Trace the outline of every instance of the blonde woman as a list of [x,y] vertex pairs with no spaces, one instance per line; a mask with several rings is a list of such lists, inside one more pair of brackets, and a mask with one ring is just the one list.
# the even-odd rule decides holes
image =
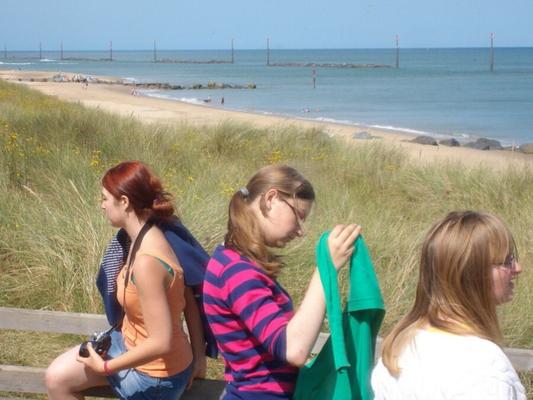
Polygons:
[[484,213],[467,211],[451,213],[432,227],[426,237],[422,248],[419,277],[415,301],[411,310],[393,329],[384,341],[382,356],[373,372],[372,383],[376,400],[410,399],[499,400],[526,400],[525,391],[513,367],[501,348],[502,336],[496,313],[496,306],[512,300],[514,285],[513,281],[523,270],[517,259],[514,238],[505,223],[496,216]]

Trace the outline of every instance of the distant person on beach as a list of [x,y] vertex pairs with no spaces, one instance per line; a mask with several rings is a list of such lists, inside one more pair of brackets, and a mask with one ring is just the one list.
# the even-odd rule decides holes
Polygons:
[[224,105],[225,101],[224,96],[222,96],[221,99],[221,105]]
[[[131,161],[121,163],[108,170],[102,178],[101,206],[110,224],[124,231],[130,248],[126,260],[116,278],[116,302],[123,311],[116,327],[111,334],[111,347],[103,358],[88,344],[88,355],[81,354],[79,345],[56,358],[48,368],[45,376],[49,399],[82,399],[80,392],[90,387],[110,385],[116,395],[122,399],[178,399],[191,381],[192,377],[205,375],[205,362],[201,320],[194,296],[184,283],[184,269],[161,227],[176,222],[170,196],[163,188],[158,178],[141,162]],[[192,323],[187,319],[191,336],[192,348],[182,327],[182,315],[192,311]]]
[[[310,212],[315,198],[314,190],[310,182],[291,166],[274,165],[260,168],[245,186],[232,195],[229,206],[228,230],[225,236],[224,243],[217,247],[208,265],[203,290],[203,301],[207,319],[214,334],[225,363],[227,385],[222,399],[250,399],[275,400],[291,399],[299,369],[306,361],[319,333],[325,314],[325,298],[318,271],[314,272],[300,307],[294,312],[291,298],[276,279],[284,265],[281,258],[272,252],[270,248],[280,248],[304,234],[304,223]],[[361,230],[360,225],[336,225],[329,236],[328,243],[332,261],[337,271],[347,263],[354,249],[353,245]]]
[[513,281],[523,270],[518,260],[514,239],[506,224],[494,215],[470,211],[451,213],[433,225],[427,234],[421,252],[419,276],[415,300],[412,309],[392,330],[383,343],[382,356],[372,374],[372,384],[376,400],[424,399],[448,400],[526,400],[526,393],[512,365],[501,348],[502,336],[496,312],[496,306],[512,300],[514,287]]

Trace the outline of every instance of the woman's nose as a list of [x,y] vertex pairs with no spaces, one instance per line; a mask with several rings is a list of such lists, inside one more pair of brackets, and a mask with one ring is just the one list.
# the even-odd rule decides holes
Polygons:
[[523,269],[521,264],[517,261],[515,261],[514,269],[513,270],[513,274],[515,275],[519,275],[522,271]]

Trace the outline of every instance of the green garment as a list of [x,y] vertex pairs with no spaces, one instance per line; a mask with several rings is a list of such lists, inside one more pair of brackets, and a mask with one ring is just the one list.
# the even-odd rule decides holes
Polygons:
[[377,334],[385,313],[383,300],[367,248],[361,236],[356,240],[350,266],[350,293],[343,313],[342,311],[336,272],[331,259],[327,243],[328,231],[321,236],[316,249],[317,263],[326,298],[326,305],[331,334],[324,346],[318,355],[300,370],[293,400],[373,400],[373,395],[370,384],[370,376],[374,361],[374,353]]

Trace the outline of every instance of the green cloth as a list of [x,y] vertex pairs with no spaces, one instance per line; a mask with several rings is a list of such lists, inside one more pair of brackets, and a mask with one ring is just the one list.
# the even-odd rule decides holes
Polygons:
[[374,353],[377,335],[385,313],[383,300],[368,250],[361,236],[356,240],[350,266],[350,291],[344,311],[342,312],[336,271],[331,260],[327,243],[328,231],[321,236],[316,249],[317,264],[325,293],[327,313],[331,335],[318,355],[300,370],[293,400],[373,400],[373,395],[370,384],[370,375],[374,362]]

